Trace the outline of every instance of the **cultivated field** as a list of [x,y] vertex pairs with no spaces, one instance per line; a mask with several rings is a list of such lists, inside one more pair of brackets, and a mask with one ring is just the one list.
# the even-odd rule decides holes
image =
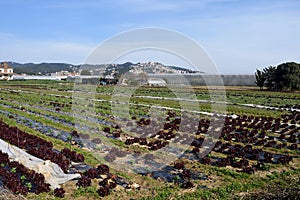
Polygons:
[[[73,99],[73,83],[45,81],[8,81],[0,83],[0,138],[36,157],[56,163],[64,173],[80,173],[81,177],[67,182],[61,185],[63,189],[51,189],[44,176],[28,169],[18,162],[10,160],[4,152],[0,152],[0,182],[3,187],[12,191],[14,195],[3,189],[3,197],[16,198],[23,197],[29,199],[96,199],[261,199],[281,199],[285,198],[296,199],[300,197],[300,160],[299,156],[300,146],[300,93],[268,92],[249,87],[227,87],[225,97],[217,102],[210,102],[211,95],[218,95],[221,88],[213,87],[208,91],[206,87],[193,87],[197,104],[193,104],[186,110],[182,110],[182,99],[178,99],[170,89],[163,87],[142,87],[135,90],[129,101],[129,116],[114,121],[112,110],[114,86],[97,86],[95,100],[81,98]],[[179,157],[156,170],[146,168],[138,170],[138,166],[148,166],[159,165],[163,159],[160,153],[174,143],[174,148],[182,151]],[[149,119],[149,113],[154,105],[162,114],[155,120]],[[129,166],[129,170],[118,169],[118,163]],[[202,152],[204,146],[212,146],[207,154]],[[184,97],[185,88],[181,88],[177,91]],[[213,109],[223,115],[210,115]],[[161,125],[159,130],[152,130],[153,125]],[[73,113],[81,114],[78,118],[74,119]],[[219,131],[216,138],[211,136]],[[222,112],[226,105],[226,113]],[[185,123],[184,118],[190,123]]]

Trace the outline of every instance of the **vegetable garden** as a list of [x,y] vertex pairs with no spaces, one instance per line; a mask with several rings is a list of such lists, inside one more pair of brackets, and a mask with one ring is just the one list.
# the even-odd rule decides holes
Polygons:
[[[97,86],[94,106],[84,99],[77,99],[84,103],[77,104],[72,95],[73,84],[68,82],[12,81],[0,83],[0,139],[42,160],[48,160],[57,165],[65,174],[78,174],[77,178],[66,182],[54,189],[47,181],[47,176],[25,166],[17,160],[10,159],[7,153],[0,151],[0,186],[11,191],[17,197],[24,197],[28,199],[99,199],[211,199],[254,198],[268,194],[260,194],[264,189],[275,184],[279,187],[292,188],[283,198],[292,198],[299,196],[300,136],[300,94],[296,92],[292,93],[276,92],[263,92],[253,88],[235,87],[226,88],[226,99],[222,102],[211,102],[207,88],[197,87],[193,88],[197,99],[198,107],[191,110],[181,110],[179,101],[169,88],[162,87],[142,87],[136,90],[130,99],[129,111],[130,117],[114,121],[111,103],[114,86]],[[141,161],[151,165],[160,160],[160,151],[171,146],[175,144],[179,147],[188,146],[176,160],[154,171],[147,169],[125,172],[109,165],[113,162],[122,162],[129,166],[138,166]],[[211,104],[226,104],[227,111],[226,115],[207,115],[211,109]],[[154,106],[163,111],[164,115],[156,120],[149,119],[149,109]],[[204,157],[200,156],[204,145],[214,145]],[[207,134],[220,131],[220,136],[215,138]],[[74,119],[74,105],[79,116],[79,121]],[[160,130],[153,130],[151,125],[160,126]],[[108,142],[114,144],[113,148],[105,147]],[[187,92],[182,88],[178,91],[183,95]],[[219,89],[213,87],[212,91],[217,94]],[[143,161],[132,159],[142,157]],[[95,110],[94,116],[89,114]],[[280,193],[280,189],[272,191]],[[96,157],[93,152],[98,152]]]

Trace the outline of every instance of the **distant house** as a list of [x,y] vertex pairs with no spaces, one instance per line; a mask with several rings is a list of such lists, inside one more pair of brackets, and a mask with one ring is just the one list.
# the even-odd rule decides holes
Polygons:
[[0,80],[11,80],[13,79],[12,75],[13,77],[13,69],[12,67],[7,64],[9,63],[4,62],[0,64]]
[[166,86],[167,85],[165,81],[163,79],[159,78],[149,78],[148,81],[148,85],[153,86]]
[[118,83],[118,79],[114,78],[100,78],[99,82],[101,86],[102,85],[116,85]]

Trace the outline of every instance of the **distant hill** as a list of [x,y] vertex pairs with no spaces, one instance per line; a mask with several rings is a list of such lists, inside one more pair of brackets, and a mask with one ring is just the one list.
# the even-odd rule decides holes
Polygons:
[[[97,65],[85,64],[83,65],[85,69],[92,71],[96,74],[100,74],[104,76],[120,77],[123,74],[129,71],[132,72],[141,72],[153,74],[165,74],[163,73],[170,74],[176,74],[195,73],[195,71],[179,67],[171,66],[167,66],[157,62],[135,63],[127,62],[122,64],[101,64]],[[48,75],[55,72],[62,71],[78,71],[81,67],[81,65],[76,65],[65,63],[41,63],[37,64],[33,63],[28,63],[22,64],[14,62],[8,62],[8,64],[14,68],[14,72],[19,74],[24,73],[32,75],[36,75],[40,74],[44,75]]]
[[178,67],[171,66],[167,66],[157,62],[136,63],[136,64],[130,62],[126,62],[126,63],[114,65],[109,65],[105,66],[105,69],[103,73],[104,76],[112,76],[118,78],[123,74],[127,72],[138,73],[157,74],[181,74],[192,73],[196,73],[196,72],[189,69]]
[[8,64],[14,68],[14,73],[19,73],[17,74],[24,73],[32,75],[42,74],[44,75],[60,71],[72,71],[77,70],[80,68],[78,66],[65,63],[42,63],[38,64],[32,63],[28,63],[22,64],[14,62],[8,62]]

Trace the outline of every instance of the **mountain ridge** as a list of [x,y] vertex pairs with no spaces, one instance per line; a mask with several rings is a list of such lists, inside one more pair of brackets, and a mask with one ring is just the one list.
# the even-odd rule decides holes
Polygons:
[[9,61],[8,64],[14,68],[14,73],[20,74],[23,73],[31,75],[49,75],[52,73],[63,71],[68,71],[70,72],[75,71],[79,71],[81,67],[90,71],[101,71],[102,74],[106,76],[110,75],[113,76],[118,77],[122,74],[128,72],[141,72],[158,74],[163,73],[185,74],[186,73],[196,73],[196,71],[180,67],[174,66],[170,66],[162,64],[158,62],[151,62],[135,63],[127,62],[120,64],[83,64],[77,65],[66,63],[58,63],[60,62],[50,63],[45,62],[39,63],[21,63]]

